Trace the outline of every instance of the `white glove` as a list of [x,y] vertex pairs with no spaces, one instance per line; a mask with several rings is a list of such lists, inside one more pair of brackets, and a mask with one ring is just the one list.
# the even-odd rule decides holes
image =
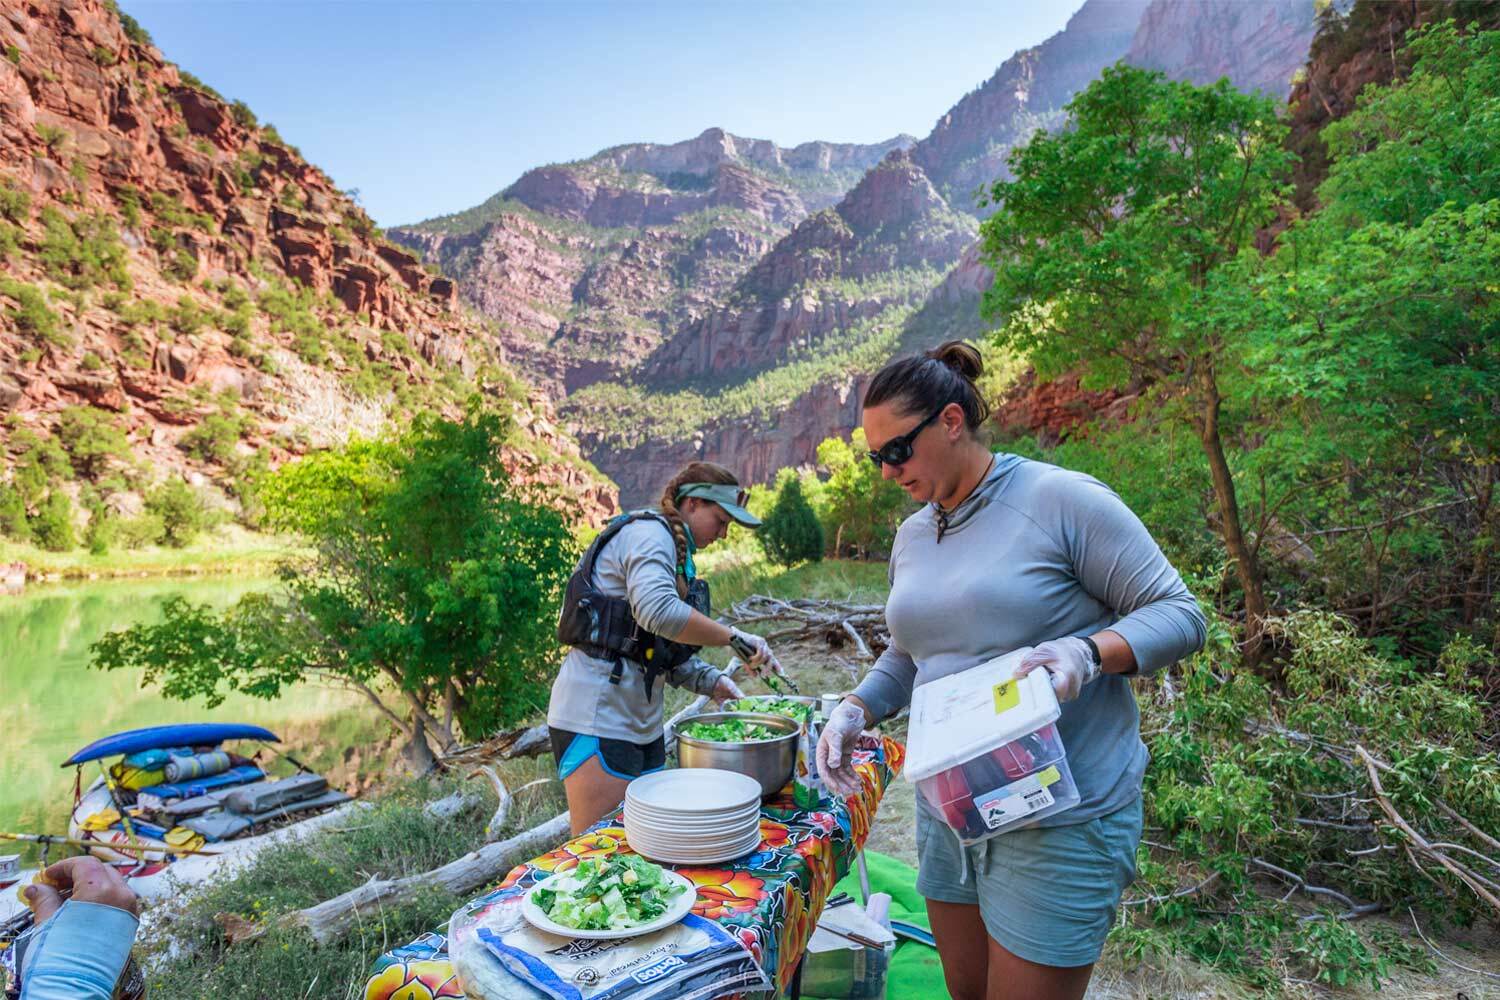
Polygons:
[[1042,643],[1026,654],[1015,671],[1015,677],[1020,678],[1039,668],[1045,668],[1051,676],[1051,681],[1059,702],[1071,701],[1078,696],[1084,685],[1096,679],[1101,673],[1101,666],[1094,662],[1092,652],[1085,641],[1078,637],[1066,637]]
[[861,790],[862,782],[853,769],[851,760],[857,741],[865,726],[866,717],[864,710],[846,698],[834,708],[823,728],[816,750],[816,761],[819,777],[834,791],[846,797],[854,795]]
[[744,697],[744,693],[727,674],[720,676],[716,683],[711,697],[718,703],[737,700]]
[[761,636],[731,626],[732,644],[749,647],[751,654],[745,660],[746,666],[752,676],[761,677],[768,673],[784,676],[784,673],[767,640]]

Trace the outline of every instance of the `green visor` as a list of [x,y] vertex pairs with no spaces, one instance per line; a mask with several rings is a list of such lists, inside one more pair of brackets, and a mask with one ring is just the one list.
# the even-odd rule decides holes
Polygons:
[[748,498],[748,492],[737,485],[702,483],[688,483],[679,488],[676,495],[677,503],[687,497],[696,497],[716,503],[733,519],[741,525],[752,528],[759,527],[762,522],[743,507]]

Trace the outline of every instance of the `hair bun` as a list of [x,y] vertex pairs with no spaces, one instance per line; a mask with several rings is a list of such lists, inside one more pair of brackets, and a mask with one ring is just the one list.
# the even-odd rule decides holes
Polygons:
[[982,356],[976,347],[964,340],[951,340],[925,352],[926,357],[940,362],[971,383],[976,383],[983,372]]

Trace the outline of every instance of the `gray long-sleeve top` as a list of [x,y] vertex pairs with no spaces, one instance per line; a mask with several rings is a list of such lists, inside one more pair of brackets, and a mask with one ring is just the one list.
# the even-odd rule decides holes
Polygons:
[[[619,685],[608,682],[614,662],[595,658],[574,647],[566,656],[550,692],[548,726],[599,737],[646,744],[663,734],[663,687],[666,682],[704,695],[712,692],[723,672],[695,657],[657,678],[650,701],[646,696],[641,665],[627,660]],[[677,594],[675,579],[676,553],[672,533],[660,520],[645,518],[626,525],[600,550],[592,583],[604,595],[627,598],[636,621],[648,632],[672,638],[687,624],[693,609]]]
[[[1181,579],[1143,525],[1116,494],[1093,477],[1012,455],[998,454],[989,476],[950,515],[942,539],[938,540],[939,510],[930,504],[909,517],[898,530],[889,566],[891,589],[885,613],[893,642],[854,691],[880,720],[910,703],[913,687],[964,670],[1015,649],[1066,636],[1083,636],[1110,628],[1131,646],[1141,675],[1156,671],[1200,649],[1206,637],[1206,621]],[[1039,822],[1044,827],[1079,823],[1116,810],[1138,797],[1149,754],[1140,738],[1138,709],[1128,679],[1107,673],[1085,687],[1078,698],[1063,705],[1058,726],[1081,797],[1080,805]]]

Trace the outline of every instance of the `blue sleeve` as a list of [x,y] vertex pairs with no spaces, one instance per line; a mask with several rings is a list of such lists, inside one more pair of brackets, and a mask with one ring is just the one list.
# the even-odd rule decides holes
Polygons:
[[138,927],[138,918],[124,910],[107,905],[69,900],[38,931],[26,952],[20,974],[22,985],[21,1000],[110,1000],[116,983],[126,964]]

